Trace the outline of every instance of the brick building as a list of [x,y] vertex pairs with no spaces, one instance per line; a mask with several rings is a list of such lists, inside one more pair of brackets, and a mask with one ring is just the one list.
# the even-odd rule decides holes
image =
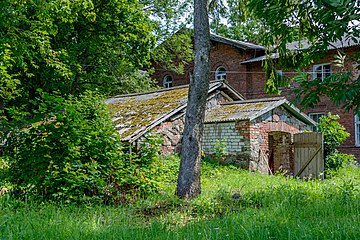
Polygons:
[[293,135],[310,129],[315,123],[308,117],[302,113],[284,98],[277,98],[255,99],[224,103],[210,109],[206,112],[205,121],[203,145],[203,151],[208,154],[214,154],[216,143],[220,141],[224,141],[227,151],[227,156],[226,161],[230,161],[243,166],[248,169],[265,173],[273,173],[280,170],[284,171],[290,174],[294,174],[294,161],[292,141],[293,141]]
[[[228,154],[227,159],[240,164],[247,169],[268,173],[281,169],[293,174],[293,161],[291,147],[292,135],[309,129],[316,124],[311,119],[302,113],[292,105],[284,98],[261,99],[244,101],[244,97],[225,82],[221,81],[210,82],[206,108],[204,137],[203,142],[203,150],[205,154],[212,155],[216,141],[226,140]],[[163,137],[164,142],[161,147],[164,154],[168,153],[179,152],[181,148],[181,138],[184,127],[184,118],[187,101],[188,85],[183,85],[179,87],[174,87],[151,92],[118,96],[108,99],[106,103],[113,112],[113,121],[123,141],[128,143],[136,148],[150,134],[157,134]],[[277,149],[285,149],[285,151],[277,151]],[[269,151],[274,154],[268,156]],[[285,148],[282,144],[287,144]]]
[[[245,90],[243,83],[246,83],[246,75],[238,73],[245,73],[248,66],[240,64],[242,61],[259,57],[264,55],[265,51],[264,47],[262,46],[250,43],[233,40],[211,34],[211,66],[210,81],[226,79],[232,86],[241,93]],[[153,65],[155,71],[152,77],[158,80],[159,85],[166,88],[167,87],[178,86],[186,84],[189,84],[189,80],[193,71],[193,63],[189,63],[185,68],[184,74],[180,75],[174,72],[163,70],[162,66],[157,64]]]
[[[214,35],[211,35],[211,51],[210,55],[211,67],[211,71],[210,80],[217,80],[224,79],[247,99],[251,99],[268,98],[269,96],[265,91],[265,74],[262,66],[262,62],[265,58],[264,54],[265,50],[262,46],[244,42],[229,39]],[[309,115],[313,120],[318,121],[321,116],[325,115],[329,112],[340,115],[340,123],[343,124],[351,135],[343,145],[339,149],[341,152],[354,154],[357,159],[360,160],[360,117],[356,115],[354,111],[346,111],[339,107],[333,105],[328,98],[323,97],[320,103],[311,109],[305,109],[305,113]],[[320,60],[309,66],[307,70],[312,77],[322,78],[332,73],[341,71],[341,69],[333,64],[333,57],[339,49],[351,56],[360,51],[360,44],[352,41],[339,41],[331,45],[327,54]],[[164,71],[158,66],[153,66],[156,70],[153,77],[158,80],[159,85],[166,87],[188,84],[193,68],[193,63],[190,63],[185,70],[185,74],[181,75],[168,71]],[[283,88],[281,96],[284,96],[291,101],[296,96],[290,91],[297,86],[293,84],[289,87]],[[356,75],[358,75],[358,67],[355,62],[349,60],[345,62],[347,68],[353,67]],[[287,76],[294,76],[296,73],[288,72],[282,72],[280,68],[278,73]],[[289,45],[289,49],[298,49],[297,45]],[[274,54],[273,58],[278,58]]]
[[[162,146],[162,152],[165,153],[179,152],[181,138],[184,126],[184,116],[187,103],[188,85],[181,86],[149,92],[116,96],[109,99],[106,102],[113,114],[113,122],[123,141],[128,143],[137,147],[149,133],[163,135],[164,143]],[[243,100],[243,96],[241,95],[230,86],[224,82],[219,81],[211,83],[209,88],[206,108],[209,109],[224,102]]]

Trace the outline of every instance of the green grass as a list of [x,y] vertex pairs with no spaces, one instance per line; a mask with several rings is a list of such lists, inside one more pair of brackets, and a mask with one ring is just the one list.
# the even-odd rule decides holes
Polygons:
[[178,159],[174,156],[164,160],[164,170],[161,174],[161,191],[157,194],[150,197],[125,206],[62,206],[51,204],[36,205],[32,202],[20,202],[12,199],[8,196],[0,197],[0,239],[360,239],[360,195],[359,190],[360,172],[358,168],[347,168],[331,179],[322,181],[318,180],[305,181],[278,176],[268,176],[249,172],[228,166],[220,166],[210,163],[203,164],[202,173],[202,194],[196,199],[184,201],[174,197]]

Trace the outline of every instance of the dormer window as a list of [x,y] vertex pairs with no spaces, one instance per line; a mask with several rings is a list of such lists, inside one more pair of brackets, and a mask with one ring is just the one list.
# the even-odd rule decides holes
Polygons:
[[331,65],[329,64],[321,64],[317,65],[314,65],[312,71],[313,80],[314,79],[316,79],[325,80],[323,79],[331,75]]
[[217,68],[215,74],[215,80],[226,80],[226,69],[222,66],[221,66]]
[[172,77],[169,75],[165,75],[163,79],[163,87],[166,88],[171,88],[172,86]]

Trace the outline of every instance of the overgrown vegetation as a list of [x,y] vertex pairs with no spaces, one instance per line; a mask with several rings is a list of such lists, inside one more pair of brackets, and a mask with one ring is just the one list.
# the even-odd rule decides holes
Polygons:
[[347,154],[342,153],[337,150],[337,147],[341,146],[350,135],[346,130],[344,126],[339,123],[339,116],[328,113],[327,115],[320,118],[320,122],[318,126],[319,131],[323,133],[324,137],[324,150],[325,164],[326,174],[329,176],[334,175],[343,165],[354,163],[355,159],[353,155]]
[[58,96],[42,93],[42,97],[36,103],[37,108],[32,111],[30,116],[18,114],[14,111],[11,130],[7,134],[4,155],[0,169],[6,169],[2,174],[8,173],[6,179],[12,184],[13,192],[19,195],[36,200],[45,201],[87,203],[99,202],[112,203],[121,203],[140,196],[145,196],[155,191],[157,184],[151,179],[156,173],[153,163],[157,160],[157,142],[151,138],[142,145],[138,155],[131,152],[120,141],[119,135],[115,130],[103,98],[88,91],[86,94],[76,98],[65,99]]
[[165,167],[157,179],[160,183],[160,191],[148,197],[126,205],[114,206],[93,205],[88,207],[72,205],[37,204],[15,200],[8,195],[0,197],[0,237],[7,239],[17,239],[21,238],[32,239],[112,239],[116,237],[122,239],[274,239],[356,239],[360,237],[360,184],[360,169],[351,165],[339,169],[339,175],[326,180],[305,181],[279,176],[270,176],[245,171],[232,166],[223,166],[214,162],[204,161],[202,167],[202,182],[203,192],[198,198],[191,200],[182,200],[175,197],[174,192],[179,161],[178,156],[169,156],[161,159],[158,164]]

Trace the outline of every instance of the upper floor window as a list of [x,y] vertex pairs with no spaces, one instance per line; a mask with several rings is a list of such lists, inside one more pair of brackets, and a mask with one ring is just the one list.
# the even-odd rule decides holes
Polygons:
[[360,117],[357,113],[355,116],[355,144],[356,146],[360,146]]
[[312,75],[313,79],[318,79],[322,80],[327,77],[331,75],[331,65],[329,64],[320,64],[318,65],[314,65],[312,69]]
[[[320,118],[323,116],[325,116],[325,113],[309,113],[309,116],[314,122],[319,123],[320,123]],[[315,127],[312,127],[312,129],[314,132],[318,131],[318,130],[317,126],[313,126]]]
[[221,66],[217,68],[215,74],[215,80],[226,80],[226,69],[222,66]]
[[163,79],[163,86],[164,88],[168,88],[172,87],[172,77],[169,75],[165,75]]

